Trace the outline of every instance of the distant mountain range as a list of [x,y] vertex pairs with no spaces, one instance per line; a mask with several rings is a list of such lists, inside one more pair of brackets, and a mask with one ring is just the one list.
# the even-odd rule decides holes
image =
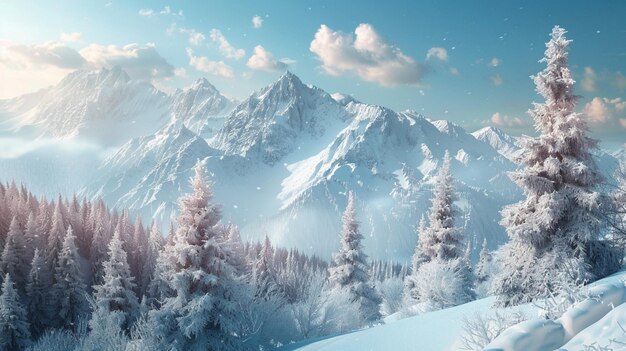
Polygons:
[[214,124],[212,119],[223,119],[234,107],[234,102],[223,96],[205,79],[200,79],[191,86],[168,95],[160,91],[148,82],[134,81],[118,66],[110,70],[104,69],[97,71],[76,71],[66,76],[58,85],[9,100],[0,100],[0,132],[15,132],[28,135],[32,137],[47,136],[62,138],[80,138],[101,143],[107,145],[118,146],[132,138],[153,133],[174,119],[188,125],[193,131],[204,135],[211,134]]
[[[166,223],[176,215],[176,198],[188,189],[187,181],[197,160],[204,161],[214,186],[215,201],[222,204],[225,220],[239,224],[245,239],[260,240],[266,233],[278,246],[293,247],[328,258],[337,247],[341,214],[346,204],[348,191],[355,191],[367,254],[377,259],[407,260],[413,252],[417,237],[415,229],[420,217],[429,209],[433,179],[447,149],[453,158],[452,168],[459,197],[458,224],[465,228],[475,258],[485,237],[493,249],[507,240],[504,230],[498,223],[502,206],[518,200],[522,194],[505,174],[516,168],[514,161],[520,153],[517,139],[491,126],[471,133],[448,121],[432,121],[413,111],[396,112],[384,107],[363,103],[343,94],[329,94],[321,89],[301,82],[294,74],[287,72],[278,80],[239,103],[226,98],[206,80],[200,79],[191,86],[168,96],[147,83],[132,82],[120,68],[95,72],[72,73],[57,86],[29,95],[0,102],[0,128],[60,137],[82,137],[122,146],[101,164],[94,179],[83,187],[83,194],[92,197],[102,197],[111,205],[128,208],[147,217],[153,217]],[[615,156],[600,151],[597,163],[606,174],[613,172],[617,164]]]

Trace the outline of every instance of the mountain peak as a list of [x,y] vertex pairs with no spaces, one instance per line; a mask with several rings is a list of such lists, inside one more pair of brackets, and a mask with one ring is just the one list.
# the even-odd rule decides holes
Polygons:
[[286,83],[292,85],[303,85],[303,84],[299,77],[291,72],[291,71],[287,70],[277,81],[276,83],[284,84]]
[[104,80],[111,80],[115,82],[120,81],[118,82],[126,83],[130,81],[131,79],[127,72],[122,69],[118,64],[110,69],[103,68],[97,72],[98,77]]
[[448,134],[452,134],[457,135],[466,133],[465,132],[465,130],[460,126],[450,121],[446,120],[437,120],[432,122],[432,123],[440,132]]
[[332,94],[331,93],[331,97],[338,103],[345,106],[351,102],[356,103],[360,102],[357,100],[352,96],[348,94],[345,94],[337,92]]
[[193,90],[205,89],[217,92],[218,91],[206,78],[202,77],[196,80],[189,88]]
[[484,139],[492,137],[496,137],[502,140],[509,141],[513,141],[516,139],[511,136],[502,130],[496,127],[492,126],[487,126],[478,130],[470,134],[479,139],[485,140]]

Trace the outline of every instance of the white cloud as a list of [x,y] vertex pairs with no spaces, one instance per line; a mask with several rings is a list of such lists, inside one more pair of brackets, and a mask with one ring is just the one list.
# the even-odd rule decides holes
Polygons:
[[626,101],[622,101],[622,99],[618,97],[619,98],[610,99],[604,98],[606,99],[604,100],[613,105],[617,112],[624,112],[622,111],[626,110]]
[[617,125],[626,128],[626,116],[624,115],[626,111],[626,102],[619,97],[612,99],[608,98],[595,97],[583,107],[583,112],[587,117],[591,124],[597,128],[606,129],[612,129]]
[[200,32],[193,31],[189,33],[189,40],[190,44],[198,46],[199,45],[205,40],[205,38],[204,34]]
[[226,78],[232,78],[234,75],[232,68],[226,64],[222,61],[210,61],[207,57],[195,56],[193,55],[193,51],[191,48],[187,48],[186,51],[189,58],[189,64],[197,70],[199,71]]
[[177,17],[184,17],[184,15],[183,10],[180,10],[176,11],[172,10],[170,6],[163,6],[165,7],[158,12],[158,13],[154,10],[149,8],[141,9],[137,12],[141,16],[148,17],[152,17],[158,15],[164,16],[169,15]]
[[591,67],[585,67],[584,70],[584,76],[582,81],[581,82],[581,86],[583,90],[588,92],[592,92],[596,91],[596,83],[598,79],[598,75],[595,72]]
[[601,72],[596,72],[593,68],[589,67],[585,67],[583,73],[583,77],[581,81],[581,87],[583,91],[590,92],[594,92],[598,90],[598,86],[601,85],[609,84],[618,89],[618,90],[622,90],[626,89],[626,76],[619,71],[611,71],[605,70]]
[[489,66],[496,67],[497,67],[502,64],[502,60],[496,57],[493,57],[489,62]]
[[155,14],[154,10],[150,9],[140,9],[138,12],[139,15],[142,16],[147,17],[151,17],[155,15]]
[[262,27],[264,21],[260,16],[256,15],[251,20],[253,28],[258,29]]
[[514,127],[522,127],[526,125],[525,121],[518,117],[510,117],[507,115],[500,114],[498,111],[491,116],[490,121],[494,124],[498,126],[509,127],[509,128]]
[[254,49],[254,53],[249,59],[247,63],[248,67],[254,70],[275,71],[281,71],[287,69],[287,63],[275,59],[272,54],[268,51],[261,45],[257,45]]
[[594,97],[590,102],[586,104],[583,111],[588,117],[590,122],[595,124],[604,123],[610,118],[607,106],[604,100],[599,97]]
[[451,67],[449,70],[450,74],[457,76],[460,74],[459,69],[455,67]]
[[66,33],[62,32],[60,35],[60,37],[61,41],[66,42],[80,42],[83,40],[82,35],[81,33],[77,32]]
[[171,9],[170,6],[164,6],[164,7],[160,12],[160,14],[166,15],[164,14],[169,14],[171,13]]
[[187,77],[187,73],[185,68],[181,67],[174,69],[174,74],[176,77],[185,78]]
[[220,30],[216,29],[212,29],[210,33],[210,37],[212,41],[218,44],[219,52],[225,57],[231,59],[238,59],[242,58],[245,54],[245,50],[241,49],[237,49],[233,47],[223,35]]
[[2,65],[18,69],[29,69],[35,66],[52,66],[64,69],[74,69],[79,68],[85,65],[85,59],[75,49],[71,48],[60,42],[47,42],[43,44],[29,45],[12,45],[0,46],[0,65]]
[[434,58],[440,61],[444,62],[448,60],[448,54],[446,49],[445,48],[437,47],[432,47],[427,51],[426,58],[428,60],[432,58]]
[[156,50],[153,44],[147,44],[143,46],[136,44],[129,44],[121,47],[113,45],[105,46],[97,44],[92,44],[78,51],[61,42],[49,42],[33,45],[19,45],[6,42],[0,42],[0,76],[12,85],[0,84],[0,98],[7,98],[34,91],[57,83],[70,72],[77,69],[99,69],[103,67],[110,68],[119,64],[133,79],[144,80],[152,80],[170,77],[175,74],[174,67],[165,60]]
[[626,76],[620,72],[617,72],[613,74],[613,76],[612,81],[614,86],[619,89],[622,90],[626,89]]
[[426,70],[423,64],[418,63],[412,58],[406,55],[398,48],[385,41],[370,24],[360,24],[355,31],[355,38],[353,35],[333,30],[325,25],[321,25],[310,45],[310,51],[317,55],[322,63],[321,68],[328,74],[337,76],[347,73],[355,74],[364,80],[378,83],[384,86],[394,86],[404,84],[418,86]]
[[497,74],[490,76],[490,79],[495,86],[499,86],[503,84],[504,82],[504,80],[501,75]]
[[191,28],[178,27],[174,21],[166,30],[166,34],[170,36],[176,33],[187,34],[189,43],[194,46],[198,46],[203,43],[206,37],[203,33]]
[[104,67],[110,68],[114,66],[119,66],[125,70],[131,78],[141,80],[149,80],[168,77],[174,75],[174,67],[161,56],[153,45],[140,46],[139,44],[132,43],[124,46],[92,44],[80,50],[80,54],[93,66],[97,68]]

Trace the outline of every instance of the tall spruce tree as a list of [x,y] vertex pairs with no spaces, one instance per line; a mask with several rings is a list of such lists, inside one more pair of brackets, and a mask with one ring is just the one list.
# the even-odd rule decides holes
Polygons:
[[47,258],[46,256],[47,263],[51,270],[55,269],[58,256],[62,248],[64,239],[67,231],[64,222],[63,214],[64,210],[63,211],[64,206],[61,198],[59,198],[54,209],[54,213],[51,220],[50,229],[47,236]]
[[448,150],[444,156],[442,165],[437,175],[428,225],[421,221],[419,228],[419,238],[413,260],[413,269],[410,275],[406,277],[405,288],[405,303],[412,305],[416,303],[428,304],[427,308],[438,309],[450,307],[470,301],[475,299],[474,282],[474,277],[467,258],[464,254],[465,243],[461,231],[455,224],[456,208],[454,204],[456,198],[451,170],[451,160]]
[[130,267],[127,261],[127,254],[124,250],[119,231],[116,230],[110,243],[108,249],[109,258],[104,264],[104,276],[102,284],[98,285],[94,287],[94,297],[96,306],[99,311],[96,315],[115,313],[118,319],[119,327],[123,329],[128,328],[138,316],[139,308],[139,303],[134,291],[135,287],[134,279],[131,275]]
[[253,282],[256,290],[255,295],[258,298],[267,298],[271,295],[277,293],[277,287],[275,279],[275,274],[273,264],[274,249],[268,236],[266,235],[260,250],[254,262],[252,269]]
[[519,161],[524,167],[511,174],[512,180],[522,188],[526,199],[502,209],[502,221],[510,240],[498,253],[503,269],[493,284],[501,305],[524,303],[547,295],[563,282],[577,284],[594,280],[615,270],[617,261],[606,243],[599,241],[603,223],[598,220],[600,212],[606,203],[606,197],[596,190],[601,178],[591,153],[597,142],[588,136],[588,128],[581,114],[575,111],[578,98],[574,93],[574,83],[568,65],[568,50],[571,40],[566,39],[564,29],[557,26],[552,29],[551,39],[546,45],[545,57],[541,60],[547,67],[533,78],[538,93],[546,100],[542,103],[534,103],[534,108],[529,111],[534,120],[539,136],[535,138],[524,138],[521,142],[524,151]]
[[58,316],[57,325],[66,328],[73,328],[75,324],[87,311],[87,303],[86,299],[87,295],[86,287],[80,269],[80,259],[76,243],[76,238],[70,225],[67,230],[62,248],[59,254],[55,270],[55,281],[52,290],[51,298],[56,302],[53,307],[55,307]]
[[31,264],[31,268],[28,277],[26,287],[27,311],[31,327],[31,333],[36,339],[44,330],[50,317],[47,313],[48,309],[47,303],[48,291],[51,285],[52,280],[49,272],[46,267],[44,258],[40,253],[39,249],[35,249],[34,255]]
[[174,237],[174,245],[166,247],[165,257],[169,271],[163,274],[168,277],[174,296],[167,299],[161,309],[150,314],[156,332],[162,336],[168,348],[196,350],[241,350],[241,342],[236,334],[237,324],[234,314],[235,303],[231,292],[234,268],[228,263],[228,255],[224,229],[219,223],[221,216],[219,206],[210,203],[213,196],[204,178],[203,166],[199,160],[194,169],[195,174],[190,180],[192,192],[179,198],[179,209],[178,228]]
[[460,231],[455,225],[455,218],[457,211],[454,205],[456,198],[451,171],[451,159],[448,151],[445,152],[443,164],[438,174],[434,190],[434,195],[429,216],[429,225],[425,228],[421,234],[420,242],[422,246],[422,251],[427,257],[446,260],[461,257],[465,247]]
[[351,295],[352,300],[359,303],[360,320],[366,323],[370,323],[380,319],[379,305],[383,301],[374,288],[370,280],[368,269],[367,256],[363,251],[363,247],[362,243],[363,237],[359,230],[359,223],[356,218],[355,199],[351,190],[348,194],[348,202],[342,218],[342,229],[340,243],[340,250],[334,255],[333,263],[329,269],[329,280],[334,287],[340,289],[347,289]]
[[19,294],[14,286],[13,281],[10,274],[7,274],[2,285],[2,293],[0,296],[0,350],[6,351],[21,350],[30,345],[30,341],[31,335],[29,329],[30,327],[27,318],[27,312],[20,300]]
[[24,239],[24,234],[18,222],[17,217],[13,217],[7,235],[6,242],[0,258],[0,270],[4,275],[9,274],[14,277],[18,277],[15,281],[18,288],[23,289],[25,282],[29,264]]

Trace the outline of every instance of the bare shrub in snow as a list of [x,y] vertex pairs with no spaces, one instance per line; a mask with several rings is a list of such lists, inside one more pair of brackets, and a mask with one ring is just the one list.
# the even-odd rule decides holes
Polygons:
[[475,294],[472,288],[473,284],[467,263],[463,258],[457,258],[452,260],[436,260],[423,264],[419,269],[416,282],[416,290],[422,302],[427,302],[437,309],[441,309],[456,306],[471,301],[475,298]]
[[547,297],[536,301],[532,304],[539,308],[541,316],[547,319],[557,319],[563,315],[567,310],[575,304],[584,300],[590,297],[588,288],[582,283],[576,283],[569,279],[562,279],[556,282],[553,282],[553,289],[549,292]]
[[405,286],[403,280],[399,277],[393,277],[383,281],[383,282],[379,284],[380,293],[382,296],[381,312],[384,316],[388,316],[398,311],[402,308],[403,304],[403,297]]
[[510,327],[528,319],[523,313],[516,311],[517,312],[506,313],[496,312],[491,315],[485,315],[477,314],[473,317],[464,319],[463,323],[462,348],[466,350],[482,350],[505,330]]

